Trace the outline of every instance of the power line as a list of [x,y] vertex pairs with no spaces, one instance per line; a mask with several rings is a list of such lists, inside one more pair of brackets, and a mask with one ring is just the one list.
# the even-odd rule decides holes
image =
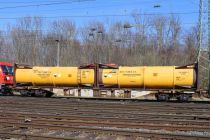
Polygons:
[[198,5],[199,4],[199,0],[197,0],[197,4],[195,1],[196,0],[187,0],[187,2],[191,3],[189,4]]
[[[21,4],[36,3],[48,3],[61,2],[61,0],[60,1],[56,0],[51,0],[53,1],[32,1],[28,2],[24,1],[20,2],[21,1],[15,2],[7,2],[9,1],[4,2],[0,2],[2,4],[16,4],[21,3]],[[147,0],[143,1],[141,0],[141,4],[150,3],[156,3],[154,0],[150,1]],[[84,2],[84,0],[73,0],[71,1],[76,2]],[[136,0],[132,0],[133,3],[134,2],[139,2],[139,0],[134,1]],[[120,2],[122,1],[117,1],[119,0],[115,1],[114,0],[111,2]],[[65,1],[69,2],[69,0],[62,0]],[[92,0],[85,0],[86,1],[94,1]],[[131,2],[131,1],[129,2],[130,4]],[[161,3],[160,1],[159,3]]]
[[[132,1],[132,2],[120,4],[112,5],[114,4],[110,5],[104,6],[105,5],[99,6],[83,7],[81,8],[61,9],[45,10],[47,9],[39,9],[39,11],[58,11],[69,10],[67,11],[72,10],[82,10],[92,8],[97,8],[112,7],[126,5],[126,6],[129,5],[137,5],[135,4],[139,3],[139,1]],[[47,5],[45,4],[35,4],[33,5],[25,5],[19,6],[22,7],[35,6],[39,7],[41,5]],[[144,4],[155,3],[154,1],[150,1],[146,0],[148,1],[141,1],[141,5]],[[18,8],[20,7],[18,6],[12,6],[14,7],[0,7],[0,9],[1,11],[1,8],[4,8],[2,9],[6,8],[6,9],[9,8]],[[78,0],[76,1],[71,1],[73,2],[92,1],[94,0]],[[49,5],[53,5],[59,3],[57,2],[61,3],[61,1],[52,1],[57,3],[52,3]],[[36,3],[34,2],[26,2],[29,3]],[[61,4],[63,4],[67,3],[66,2],[65,0],[64,3]],[[16,15],[18,11],[16,11],[15,13]],[[39,1],[42,2],[44,1]],[[7,2],[10,3],[12,2]],[[25,2],[20,2],[23,3]],[[70,1],[66,1],[68,2]],[[24,12],[23,10],[22,12]]]
[[[50,18],[48,19],[53,18],[87,18],[102,17],[128,17],[133,15],[131,14],[111,14],[107,15],[77,15],[61,16],[40,16],[40,18],[46,19]],[[180,12],[164,13],[148,13],[140,14],[136,14],[134,15],[143,16],[152,16],[167,15],[182,15],[193,14],[197,14],[200,12],[191,11],[193,12]],[[3,17],[1,18],[0,18],[1,20],[16,19],[20,19],[25,17]],[[38,15],[37,17],[39,17]]]
[[71,3],[78,2],[92,1],[94,0],[72,0],[72,1],[58,2],[48,3],[36,4],[24,5],[14,6],[4,7],[0,7],[0,10],[7,9],[21,8],[32,7],[34,7],[47,6],[54,5],[69,4]]
[[60,2],[62,1],[57,1],[53,0],[51,1],[26,1],[28,2],[24,1],[12,2],[7,1],[1,2],[0,3],[3,4],[23,4],[36,3],[43,3],[56,2]]
[[[135,5],[140,2],[132,2],[134,3],[128,2],[130,3],[117,4],[113,5],[112,3],[112,5],[108,5],[94,6],[85,7],[79,8],[75,8],[61,9],[56,9],[50,10],[40,9],[38,10],[43,12],[44,10],[44,12],[55,11],[53,12],[58,11],[62,11],[69,10],[67,11],[76,10],[82,10],[87,9],[102,8],[107,8],[111,7],[120,6],[126,5],[126,6],[131,5]],[[152,3],[150,2],[144,2],[143,4]],[[17,13],[16,11],[15,13]]]
[[[39,9],[39,11],[60,11],[69,10],[67,11],[76,10],[80,10],[96,8],[103,8],[112,7],[126,5],[136,5],[136,2],[132,3],[131,2],[127,3],[120,4],[112,5],[114,4],[110,5],[95,6],[86,7],[78,8],[59,9],[47,10]],[[145,1],[142,3],[141,1],[141,4],[154,3],[155,3],[154,1],[150,2],[152,1]],[[23,5],[24,7],[27,6],[35,6],[40,7],[36,4],[34,5]],[[1,9],[2,8],[16,8],[14,7],[0,7],[0,11]],[[69,0],[68,2],[64,1],[65,2],[58,2],[62,4],[69,3]],[[58,4],[56,3],[51,3],[51,5]],[[92,1],[90,0],[81,0],[84,1]],[[16,14],[18,13],[16,12],[15,12]],[[79,0],[78,2],[80,2]],[[48,4],[50,4],[49,2]],[[42,5],[41,3],[40,5]],[[44,3],[43,5],[45,5]]]

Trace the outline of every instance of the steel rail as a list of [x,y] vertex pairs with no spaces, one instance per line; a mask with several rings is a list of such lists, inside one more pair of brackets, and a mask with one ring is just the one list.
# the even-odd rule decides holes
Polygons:
[[66,126],[80,125],[81,126],[85,125],[86,126],[90,126],[95,125],[93,126],[109,127],[128,128],[138,128],[157,129],[161,129],[173,131],[177,130],[182,131],[210,131],[210,127],[207,125],[198,126],[187,124],[189,125],[178,124],[180,125],[171,124],[166,122],[165,124],[161,123],[157,124],[147,123],[140,122],[142,123],[130,122],[122,122],[124,121],[118,122],[109,122],[105,120],[101,121],[91,120],[68,120],[55,120],[50,118],[48,119],[33,119],[27,118],[29,119],[24,118],[20,119],[16,118],[6,118],[2,119],[1,117],[0,122],[0,123],[4,124],[9,122],[12,123],[20,122],[24,124],[24,123],[35,124],[50,124]]
[[26,139],[31,139],[46,140],[77,140],[74,138],[61,137],[53,136],[55,137],[51,136],[47,136],[41,135],[43,136],[31,134],[17,133],[9,132],[5,132],[0,130],[0,138],[14,138],[12,137]]
[[[168,133],[152,131],[151,130],[147,131],[143,131],[136,129],[119,128],[101,127],[80,126],[64,126],[50,125],[36,124],[30,125],[32,124],[13,123],[7,123],[3,125],[10,126],[12,126],[24,128],[31,128],[31,127],[39,129],[41,128],[45,128],[53,130],[61,130],[75,131],[75,130],[79,131],[103,133],[111,134],[115,135],[134,136],[142,136],[150,138],[152,137],[167,138],[182,138],[201,140],[209,140],[209,136],[199,135],[182,134],[176,133]],[[25,135],[27,135],[26,133]]]

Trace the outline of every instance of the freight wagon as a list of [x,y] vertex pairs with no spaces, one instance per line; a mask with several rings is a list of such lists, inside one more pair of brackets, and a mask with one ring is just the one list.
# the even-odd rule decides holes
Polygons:
[[16,89],[18,89],[22,95],[26,95],[35,96],[40,95],[51,96],[52,94],[49,90],[45,90],[45,88],[52,87],[64,87],[65,89],[72,88],[92,88],[95,92],[99,92],[104,89],[113,91],[117,89],[122,89],[126,91],[125,93],[129,95],[129,94],[132,89],[156,91],[155,96],[159,101],[166,101],[175,98],[181,101],[185,101],[189,100],[192,96],[192,94],[197,92],[197,69],[196,65],[189,65],[180,67],[178,66],[137,66],[133,67],[123,66],[119,66],[112,64],[92,64],[78,67],[44,67],[20,65],[15,65],[15,77]]

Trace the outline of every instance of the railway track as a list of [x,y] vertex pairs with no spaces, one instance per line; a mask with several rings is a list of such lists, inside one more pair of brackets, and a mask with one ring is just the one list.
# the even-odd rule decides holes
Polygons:
[[121,138],[134,139],[138,138],[147,139],[188,139],[205,140],[210,139],[210,104],[182,103],[175,103],[145,102],[119,102],[109,101],[87,100],[81,100],[73,99],[69,100],[65,99],[41,98],[22,98],[14,96],[15,97],[0,97],[0,138],[4,139],[9,138],[32,139],[95,139],[99,138],[103,139],[114,139]]

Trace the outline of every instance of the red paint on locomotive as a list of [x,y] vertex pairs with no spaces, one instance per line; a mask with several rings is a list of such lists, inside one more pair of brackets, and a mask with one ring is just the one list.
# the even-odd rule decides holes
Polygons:
[[0,85],[13,85],[14,83],[14,79],[13,72],[14,74],[14,69],[12,64],[7,62],[0,62]]

